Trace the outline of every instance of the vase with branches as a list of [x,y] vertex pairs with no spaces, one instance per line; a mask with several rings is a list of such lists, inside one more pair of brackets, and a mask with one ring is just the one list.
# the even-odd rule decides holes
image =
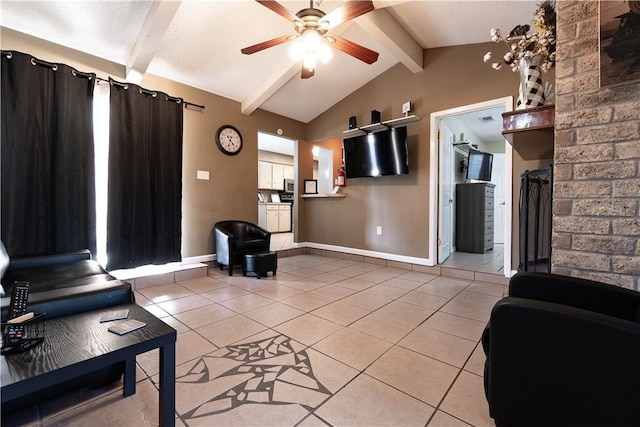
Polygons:
[[556,58],[556,6],[554,0],[546,0],[540,3],[534,14],[533,31],[529,24],[518,25],[512,29],[508,36],[503,37],[498,27],[491,29],[491,37],[494,42],[505,44],[507,51],[500,60],[495,61],[493,52],[488,52],[484,57],[484,62],[492,62],[491,67],[497,70],[501,69],[504,64],[509,66],[513,72],[519,72],[521,77],[517,109],[527,108],[542,105],[552,97],[551,84],[542,85],[542,79],[541,72],[546,72],[554,67]]

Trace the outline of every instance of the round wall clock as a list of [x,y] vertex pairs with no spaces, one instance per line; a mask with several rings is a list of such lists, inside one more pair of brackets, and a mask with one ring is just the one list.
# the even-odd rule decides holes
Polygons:
[[222,125],[218,130],[216,134],[216,144],[221,151],[225,154],[230,155],[236,155],[241,151],[243,143],[241,133],[234,126],[228,125]]

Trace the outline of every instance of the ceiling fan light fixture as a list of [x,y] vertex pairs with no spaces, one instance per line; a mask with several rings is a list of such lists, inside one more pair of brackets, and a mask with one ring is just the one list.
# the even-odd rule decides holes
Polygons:
[[305,48],[302,41],[298,38],[292,42],[289,50],[289,54],[291,58],[292,59],[296,62],[297,62],[303,59],[305,55]]
[[316,68],[318,59],[315,53],[316,52],[306,52],[304,56],[303,63],[303,67],[309,70],[313,70]]
[[322,43],[322,36],[315,30],[310,30],[305,31],[302,36],[304,46],[307,51],[315,51],[319,48]]
[[326,64],[332,59],[333,55],[332,49],[328,46],[328,44],[323,42],[318,49],[317,54],[318,59],[324,64]]
[[[319,9],[313,7],[313,0],[309,0],[309,7],[301,10],[294,14],[276,0],[254,0],[293,23],[295,34],[282,36],[241,49],[241,53],[249,55],[288,42],[293,42],[288,53],[295,62],[303,61],[303,65],[300,77],[306,80],[314,75],[318,61],[327,64],[333,57],[332,47],[368,64],[376,62],[378,58],[378,53],[358,44],[334,35],[327,34],[331,29],[375,9],[372,0],[348,0],[328,14]],[[319,3],[323,0],[315,0]]]

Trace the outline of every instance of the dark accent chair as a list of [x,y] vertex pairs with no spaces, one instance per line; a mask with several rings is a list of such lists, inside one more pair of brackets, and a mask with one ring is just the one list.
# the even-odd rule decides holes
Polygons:
[[509,294],[494,306],[482,342],[486,357],[484,381],[490,414],[499,426],[639,426],[640,419],[640,292],[588,280],[545,273],[519,273],[510,280]]
[[222,271],[224,266],[228,266],[229,276],[233,275],[233,266],[242,264],[243,254],[265,252],[269,252],[271,233],[255,224],[246,221],[232,220],[228,220],[215,223],[214,229],[216,244],[216,259]]

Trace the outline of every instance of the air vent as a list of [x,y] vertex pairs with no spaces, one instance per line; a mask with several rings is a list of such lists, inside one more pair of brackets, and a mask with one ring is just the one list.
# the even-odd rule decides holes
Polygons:
[[483,123],[485,123],[494,122],[495,120],[493,116],[483,116],[485,117],[480,117],[479,120]]

